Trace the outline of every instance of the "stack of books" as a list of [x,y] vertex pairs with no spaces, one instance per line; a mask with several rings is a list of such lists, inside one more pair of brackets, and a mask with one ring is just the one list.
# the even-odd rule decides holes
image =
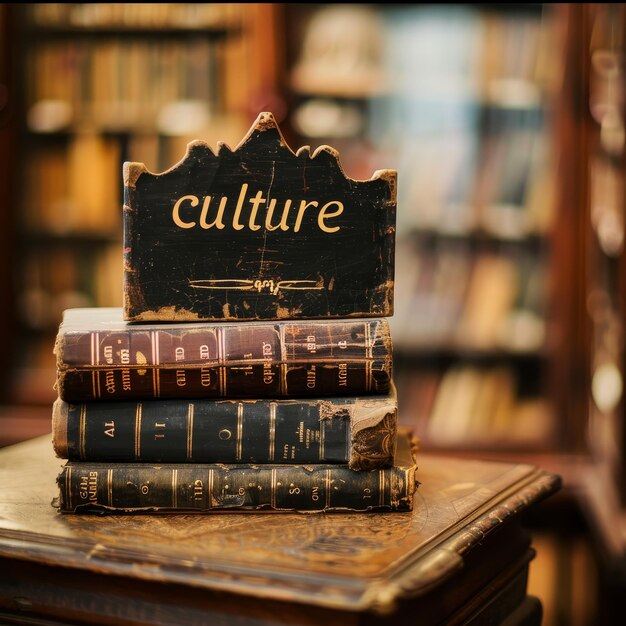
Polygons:
[[[398,434],[397,403],[392,374],[393,353],[387,314],[392,311],[394,194],[386,171],[363,183],[346,179],[331,148],[322,157],[289,151],[271,114],[261,114],[245,139],[234,151],[221,145],[216,154],[203,142],[192,142],[183,161],[163,174],[150,174],[142,164],[125,163],[124,250],[124,308],[75,308],[65,311],[56,340],[58,398],[53,406],[53,445],[57,456],[68,460],[58,478],[60,512],[108,512],[243,510],[324,511],[411,511],[416,483],[413,437]],[[302,199],[294,223],[289,222],[294,167],[309,169],[308,190],[316,190],[319,176],[321,200]],[[319,232],[362,237],[352,220],[363,223],[373,245],[362,253],[340,237],[320,248]],[[213,223],[208,223],[211,200],[221,185],[239,190],[228,239],[228,187],[223,193]],[[241,277],[256,253],[260,274],[282,263],[281,277],[250,280]],[[272,171],[269,191],[248,190],[269,166]],[[297,234],[308,229],[316,234],[317,268],[308,256],[311,237]],[[340,200],[346,193],[361,213],[338,219],[348,203]],[[275,225],[272,215],[277,202],[283,206],[280,223]],[[380,179],[382,194],[370,189]],[[354,259],[346,271],[344,254]],[[265,221],[259,209],[266,203]],[[332,184],[335,174],[343,187]],[[212,256],[221,243],[221,255]]]

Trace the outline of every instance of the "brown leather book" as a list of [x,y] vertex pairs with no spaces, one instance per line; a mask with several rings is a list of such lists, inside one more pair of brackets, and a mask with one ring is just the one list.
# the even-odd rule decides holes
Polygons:
[[157,398],[243,398],[345,396],[364,394],[387,394],[391,388],[393,348],[387,319],[295,320],[252,322],[215,322],[130,323],[122,320],[122,308],[91,307],[67,309],[58,330],[54,350],[57,360],[57,385],[59,396],[69,402],[152,399]]

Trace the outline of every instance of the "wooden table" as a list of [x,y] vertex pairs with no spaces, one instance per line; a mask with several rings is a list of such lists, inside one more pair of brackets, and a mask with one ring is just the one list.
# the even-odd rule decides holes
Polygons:
[[60,514],[50,503],[57,494],[55,479],[63,461],[54,457],[49,435],[0,450],[0,622],[22,624],[157,624],[161,625],[230,624],[394,624],[540,624],[541,605],[526,593],[528,565],[534,553],[521,514],[560,488],[560,477],[532,466],[418,455],[418,488],[415,509],[412,513],[328,514],[232,513],[106,516]]

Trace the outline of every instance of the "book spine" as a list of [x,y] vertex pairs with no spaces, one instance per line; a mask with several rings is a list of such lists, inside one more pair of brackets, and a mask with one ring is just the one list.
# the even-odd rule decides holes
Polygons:
[[274,463],[278,464],[343,463],[356,470],[369,469],[392,465],[394,456],[397,424],[397,406],[395,398],[364,397],[326,400],[266,400],[244,401],[222,400],[192,401],[168,400],[141,402],[92,403],[72,404],[59,399],[54,402],[52,424],[54,449],[58,457],[79,461],[210,463]]
[[335,396],[389,393],[391,380],[392,350],[388,322],[384,319],[311,324],[200,325],[189,328],[132,326],[121,330],[110,330],[60,333],[55,348],[58,369],[57,388],[60,398],[72,402],[95,400],[129,400],[159,398],[243,398],[299,396]]
[[414,477],[411,469],[395,467],[366,471],[354,471],[343,465],[287,465],[279,466],[180,464],[154,466],[140,463],[130,464],[113,463],[105,464],[68,462],[63,468],[57,479],[59,490],[59,510],[64,513],[113,512],[196,511],[227,510],[250,511],[268,510],[285,511],[410,511],[413,505]]

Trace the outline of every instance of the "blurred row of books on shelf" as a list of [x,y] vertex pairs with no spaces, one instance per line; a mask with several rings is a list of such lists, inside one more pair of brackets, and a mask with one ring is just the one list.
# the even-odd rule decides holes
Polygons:
[[204,129],[212,115],[219,113],[221,104],[221,91],[218,59],[220,40],[203,36],[179,40],[125,39],[94,37],[42,41],[34,45],[29,57],[27,96],[28,105],[27,118],[28,128],[35,132],[54,132],[71,129],[96,129],[101,132],[159,132],[171,136]]
[[66,141],[49,143],[32,152],[25,164],[25,192],[22,223],[29,233],[48,233],[52,235],[76,234],[95,235],[102,237],[121,237],[121,183],[115,184],[115,180],[121,180],[122,164],[121,146],[117,140],[90,133],[69,137]]
[[[400,236],[414,230],[453,235],[481,234],[511,240],[547,235],[553,221],[553,183],[549,160],[542,152],[546,139],[538,129],[533,137],[521,131],[513,130],[503,133],[491,144],[482,161],[470,158],[474,151],[460,146],[461,138],[450,135],[448,143],[439,135],[431,144],[420,142],[404,155],[409,161],[398,170],[409,172],[399,190],[404,199],[398,215],[398,232]],[[41,181],[39,189],[32,189],[26,203],[32,214],[26,217],[40,229],[89,230],[104,228],[105,233],[118,226],[117,213],[109,208],[116,205],[119,189],[109,182],[118,178],[124,156],[132,154],[132,160],[143,162],[156,172],[179,161],[185,153],[186,145],[195,135],[181,125],[179,135],[170,137],[155,133],[132,133],[122,142],[116,137],[94,132],[76,133],[62,141],[45,143],[33,155],[28,165],[30,179]],[[203,122],[203,137],[218,135],[215,127],[220,126],[227,132],[228,124],[218,118],[209,127]],[[608,221],[614,213],[606,203],[602,205],[602,233],[617,220]],[[608,246],[618,245],[609,234],[605,234]],[[89,162],[97,164],[88,171],[84,164]],[[620,232],[612,227],[607,230],[615,236]]]
[[479,232],[504,239],[522,239],[532,236],[543,236],[549,232],[554,218],[554,179],[549,142],[541,111],[513,111],[489,110],[479,114],[472,110],[458,114],[481,117],[480,128],[471,122],[440,126],[434,122],[431,129],[416,132],[413,139],[402,144],[398,157],[402,171],[407,172],[408,178],[399,192],[403,197],[404,211],[398,213],[398,228],[400,233],[412,230],[431,230],[447,234],[469,234]]
[[67,308],[101,306],[120,306],[122,298],[122,264],[120,260],[122,243],[113,241],[61,241],[31,249],[25,257],[19,280],[19,297],[17,302],[21,321],[30,331],[51,332],[57,327],[63,311]]
[[[165,137],[154,134],[129,135],[122,141],[117,137],[91,132],[83,132],[41,143],[29,155],[24,167],[23,202],[20,221],[29,236],[48,235],[52,237],[72,235],[82,235],[88,238],[121,239],[122,165],[125,160],[142,162],[152,171],[163,171],[183,159],[190,136]],[[228,133],[229,125],[225,121],[221,127]],[[231,134],[236,131],[234,122]]]
[[528,11],[497,11],[487,6],[471,5],[444,6],[429,4],[406,7],[357,4],[313,7],[301,28],[298,56],[291,73],[291,87],[296,93],[351,98],[369,98],[390,93],[393,97],[430,98],[442,101],[463,99],[514,107],[538,106],[545,92],[554,88],[555,73],[559,71],[559,58],[549,16],[542,15],[546,5],[530,5]]
[[555,446],[556,426],[554,412],[542,389],[530,387],[523,374],[510,364],[484,364],[457,362],[446,367],[402,369],[398,380],[399,398],[399,420],[419,433],[424,448],[446,448],[460,450],[482,449],[513,450],[549,450]]
[[418,239],[400,241],[397,249],[396,300],[392,328],[396,345],[417,355],[421,352],[430,353],[434,350],[474,353],[478,352],[531,353],[541,354],[546,349],[547,321],[548,275],[545,270],[545,252],[541,247],[493,248],[464,239],[436,239],[426,242]]
[[229,24],[237,19],[238,14],[229,3],[49,3],[35,3],[28,6],[28,16],[31,24],[42,27],[121,27],[140,27],[151,28],[179,26],[184,27],[205,28]]

